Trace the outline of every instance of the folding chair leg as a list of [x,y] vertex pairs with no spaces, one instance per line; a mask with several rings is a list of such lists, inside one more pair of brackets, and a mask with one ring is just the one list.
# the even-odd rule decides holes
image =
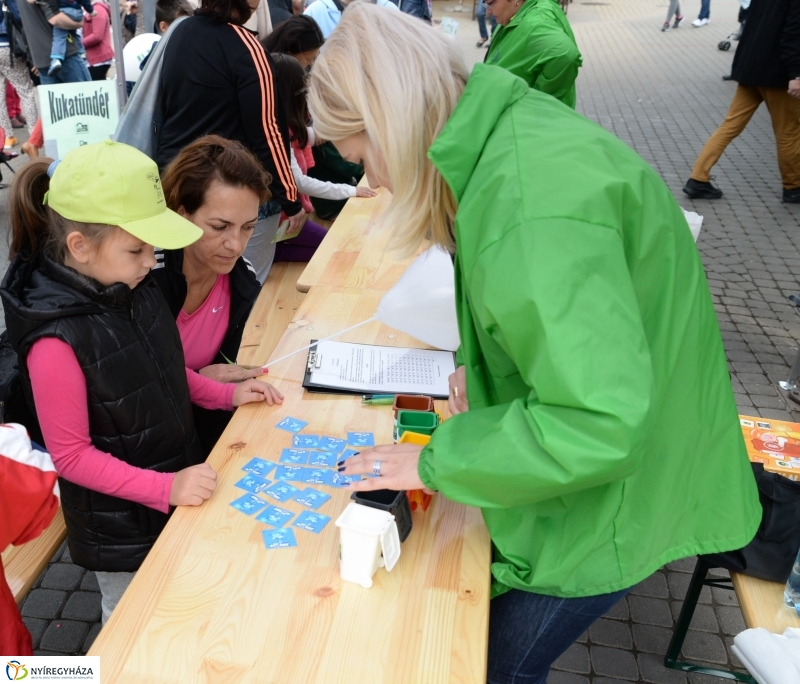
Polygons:
[[707,575],[712,566],[699,557],[671,640],[664,661],[664,665],[669,668],[689,672],[694,672],[751,684],[757,684],[756,680],[748,674],[728,671],[715,668],[702,666],[678,660],[684,642],[687,634],[703,587],[707,585],[730,589],[728,580],[720,579],[707,580]]

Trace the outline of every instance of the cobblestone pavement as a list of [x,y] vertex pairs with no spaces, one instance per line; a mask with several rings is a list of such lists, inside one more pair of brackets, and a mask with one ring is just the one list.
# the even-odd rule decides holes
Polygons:
[[[568,14],[584,57],[579,83],[579,110],[627,142],[658,170],[684,207],[706,217],[698,245],[707,271],[721,326],[740,412],[800,421],[800,412],[776,390],[776,381],[786,378],[800,338],[800,319],[786,297],[800,291],[792,270],[800,266],[795,244],[800,207],[783,206],[770,120],[762,107],[743,135],[731,145],[714,171],[726,197],[716,202],[690,201],[680,192],[697,153],[724,116],[735,87],[719,78],[729,71],[732,52],[719,52],[716,44],[736,27],[737,2],[715,0],[710,25],[696,30],[690,24],[700,6],[697,1],[684,8],[687,19],[682,29],[660,33],[668,3],[648,0],[611,0],[596,2],[574,0]],[[692,558],[670,564],[638,586],[557,661],[549,679],[549,684],[609,684],[613,682],[645,682],[659,684],[708,684],[724,681],[713,677],[670,671],[661,664],[695,562]],[[99,630],[100,599],[94,576],[71,564],[68,552],[61,548],[21,607],[38,654],[85,653]],[[682,653],[685,658],[723,667],[740,667],[730,651],[731,638],[745,627],[733,591],[705,588]],[[459,20],[458,42],[472,61],[482,60],[485,51],[474,47],[478,29],[467,13],[447,13],[456,3],[438,4],[438,13]]]

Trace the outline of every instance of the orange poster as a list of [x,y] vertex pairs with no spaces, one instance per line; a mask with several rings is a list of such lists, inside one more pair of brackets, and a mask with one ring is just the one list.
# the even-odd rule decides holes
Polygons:
[[740,421],[749,457],[752,462],[763,463],[766,470],[778,473],[792,480],[800,480],[800,423],[795,423],[777,420],[747,416],[740,416]]

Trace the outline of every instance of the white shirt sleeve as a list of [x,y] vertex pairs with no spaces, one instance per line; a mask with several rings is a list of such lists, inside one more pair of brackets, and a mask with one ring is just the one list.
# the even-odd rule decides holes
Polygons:
[[290,150],[290,158],[293,175],[299,192],[314,197],[332,200],[341,200],[356,196],[356,187],[348,184],[337,184],[312,178],[303,174],[297,162],[294,151],[291,147]]

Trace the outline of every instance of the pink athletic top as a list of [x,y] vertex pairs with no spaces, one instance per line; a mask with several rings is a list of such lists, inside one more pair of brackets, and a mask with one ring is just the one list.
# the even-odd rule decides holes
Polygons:
[[197,370],[212,364],[222,344],[228,328],[230,317],[230,278],[228,274],[218,275],[214,285],[202,305],[190,316],[182,308],[176,320],[183,346],[186,366],[191,369]]
[[[166,513],[169,509],[169,499],[174,473],[162,473],[136,467],[94,447],[90,439],[86,381],[72,347],[55,337],[38,339],[28,353],[27,362],[34,398],[42,432],[58,474],[71,482],[105,494],[132,501]],[[192,402],[204,408],[232,410],[232,400],[235,384],[222,384],[186,368],[186,375]]]

